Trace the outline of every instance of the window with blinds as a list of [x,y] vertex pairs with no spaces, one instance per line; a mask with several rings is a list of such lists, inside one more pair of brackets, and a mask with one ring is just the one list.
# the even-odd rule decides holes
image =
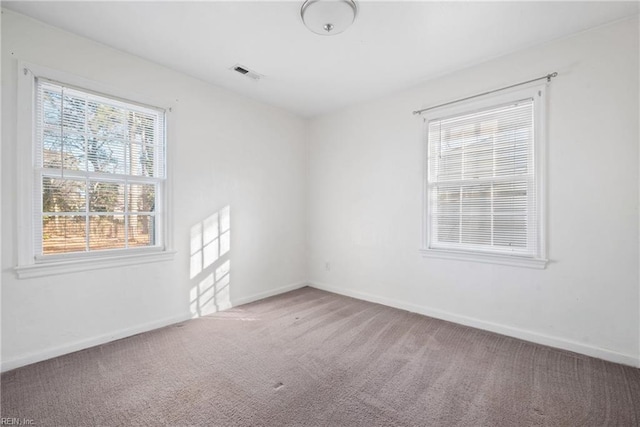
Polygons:
[[531,258],[541,258],[541,232],[536,155],[536,104],[534,96],[523,99],[484,107],[427,120],[427,249],[458,252],[476,253]]
[[163,199],[165,182],[165,118],[163,110],[141,105],[70,87],[44,79],[36,79],[35,85],[36,91],[34,139],[35,143],[34,212],[34,250],[36,258],[103,251],[138,249],[162,246]]

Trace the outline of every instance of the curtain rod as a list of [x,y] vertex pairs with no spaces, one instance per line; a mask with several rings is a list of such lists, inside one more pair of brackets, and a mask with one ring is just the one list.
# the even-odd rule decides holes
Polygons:
[[445,103],[414,111],[413,110],[413,115],[418,115],[430,110],[445,106],[464,101],[482,96],[504,90],[508,89],[522,85],[545,79],[549,82],[555,77],[559,74],[557,72],[553,72],[544,76],[530,80],[518,83],[512,85],[489,91]]

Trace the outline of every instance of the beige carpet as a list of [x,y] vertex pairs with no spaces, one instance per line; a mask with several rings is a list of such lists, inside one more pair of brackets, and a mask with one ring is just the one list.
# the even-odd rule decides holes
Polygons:
[[143,334],[4,373],[2,377],[1,416],[32,419],[37,426],[368,426],[640,426],[640,370],[534,344],[310,288],[305,288],[210,316]]

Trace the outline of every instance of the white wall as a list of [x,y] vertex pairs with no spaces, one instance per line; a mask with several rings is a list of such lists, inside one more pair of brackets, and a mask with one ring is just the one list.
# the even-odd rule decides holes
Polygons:
[[[207,299],[211,291],[203,289],[193,305],[190,300],[198,296],[197,286],[210,287],[210,273],[230,259],[230,301],[237,304],[301,285],[306,277],[306,222],[306,121],[282,110],[255,102],[154,64],[45,25],[3,9],[2,25],[2,366],[4,370],[208,312],[216,308]],[[13,269],[16,264],[16,147],[17,59],[63,71],[155,99],[165,100],[174,107],[172,138],[168,141],[174,157],[170,162],[173,190],[174,247],[178,252],[174,261],[61,275],[43,278],[17,280]],[[231,251],[191,279],[190,268],[190,235],[192,227],[228,205],[231,213]],[[223,306],[229,303],[223,293],[215,303]]]
[[[639,364],[639,257],[638,220],[639,168],[638,91],[639,70],[638,17],[496,59],[428,82],[399,94],[314,119],[310,125],[309,277],[314,286],[463,323],[628,364]],[[422,123],[411,111],[554,72],[560,73],[550,86],[548,116],[548,254],[551,262],[545,271],[478,263],[422,258],[418,252],[421,231]]]

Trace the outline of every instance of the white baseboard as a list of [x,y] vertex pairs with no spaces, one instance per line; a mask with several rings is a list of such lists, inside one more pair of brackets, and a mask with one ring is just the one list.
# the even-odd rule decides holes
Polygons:
[[[233,299],[233,307],[308,286],[334,293],[405,310],[428,316],[509,336],[548,346],[571,351],[609,361],[636,367],[640,367],[640,358],[631,355],[591,346],[565,339],[481,320],[423,306],[421,306],[346,288],[341,288],[317,282],[299,282],[246,297]],[[23,366],[106,343],[190,319],[192,315],[185,314],[147,323],[118,331],[33,353],[7,361],[2,361],[0,371],[5,372]]]
[[423,306],[413,304],[346,288],[339,287],[317,282],[309,282],[308,286],[338,294],[384,305],[463,325],[485,330],[535,343],[570,351],[605,360],[635,367],[640,367],[640,357],[588,345],[574,341],[499,324]]
[[166,326],[183,321],[187,320],[191,317],[186,313],[185,314],[150,322],[110,333],[47,349],[43,351],[32,353],[7,361],[2,361],[0,371],[5,372],[16,368],[85,349],[120,339]]
[[304,282],[299,282],[291,284],[267,291],[249,296],[240,298],[233,298],[232,303],[233,307],[249,303],[280,294],[308,286],[308,283]]
[[[127,328],[121,330],[95,337],[78,341],[37,352],[6,361],[2,361],[0,365],[0,371],[5,372],[20,367],[88,348],[156,329],[169,325],[191,319],[192,317],[190,313],[184,313],[184,314]],[[299,282],[253,295],[232,300],[233,306],[245,304],[307,286],[307,282]]]

